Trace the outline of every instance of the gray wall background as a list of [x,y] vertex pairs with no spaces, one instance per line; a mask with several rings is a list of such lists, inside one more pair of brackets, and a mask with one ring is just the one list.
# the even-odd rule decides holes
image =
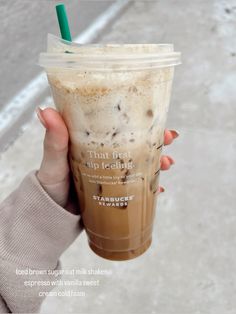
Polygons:
[[86,0],[82,1],[76,0],[65,0],[61,1],[49,0],[42,0],[38,1],[32,0],[0,0],[0,67],[1,71],[0,80],[0,109],[24,86],[36,75],[41,71],[37,63],[38,56],[40,52],[45,51],[46,47],[46,37],[49,32],[59,36],[60,34],[55,9],[55,4],[63,2],[66,6],[70,24],[71,32],[73,37],[77,36],[82,31],[100,14],[115,1],[109,0]]

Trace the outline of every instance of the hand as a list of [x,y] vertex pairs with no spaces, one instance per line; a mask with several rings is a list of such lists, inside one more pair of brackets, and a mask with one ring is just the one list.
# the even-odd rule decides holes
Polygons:
[[46,130],[44,141],[44,148],[43,159],[39,170],[37,173],[37,177],[42,186],[54,201],[74,214],[79,214],[79,206],[77,199],[74,185],[68,162],[68,147],[69,137],[67,128],[60,114],[55,110],[51,108],[48,108],[44,110],[37,108],[36,112],[40,121]]
[[[177,131],[173,130],[165,130],[164,137],[164,145],[170,145],[173,141],[173,140],[179,136],[179,134]],[[173,159],[170,156],[166,155],[162,155],[161,158],[161,162],[160,160],[161,166],[161,170],[167,170],[175,163]],[[163,187],[159,187],[159,191],[160,193],[165,191]]]
[[[67,128],[60,114],[55,110],[51,108],[48,108],[44,110],[37,108],[37,114],[39,119],[46,129],[46,132],[44,140],[44,153],[42,162],[39,170],[37,173],[37,178],[45,190],[51,197],[54,201],[74,214],[78,214],[79,210],[79,206],[76,200],[76,194],[68,162],[68,147],[69,137]],[[164,145],[168,145],[172,143],[174,139],[179,135],[175,130],[165,130],[164,141]],[[161,157],[161,170],[168,170],[175,161],[169,156],[166,155]],[[160,186],[159,193],[164,192],[164,188]]]

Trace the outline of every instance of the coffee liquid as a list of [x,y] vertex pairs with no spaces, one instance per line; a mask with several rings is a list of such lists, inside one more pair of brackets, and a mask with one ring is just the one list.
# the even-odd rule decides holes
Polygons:
[[89,244],[93,251],[102,257],[113,260],[124,260],[133,258],[143,253],[150,246],[158,189],[160,170],[160,157],[163,144],[163,138],[170,93],[173,71],[173,66],[153,71],[149,70],[124,73],[102,73],[97,74],[70,70],[58,73],[52,73],[48,75],[54,98],[55,103],[67,125],[70,137],[70,149],[69,158],[80,205],[82,218],[88,236]]

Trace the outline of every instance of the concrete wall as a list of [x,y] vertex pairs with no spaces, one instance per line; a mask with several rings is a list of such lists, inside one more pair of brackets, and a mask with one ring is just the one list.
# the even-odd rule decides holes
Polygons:
[[[8,101],[41,70],[37,64],[38,54],[46,49],[46,37],[48,32],[59,35],[59,30],[54,5],[61,2],[53,0],[33,0],[0,0],[0,6],[0,63],[1,74],[0,77],[0,111],[4,104]],[[85,28],[114,1],[94,1],[62,0],[66,5],[67,11],[69,18],[72,36],[76,36]]]

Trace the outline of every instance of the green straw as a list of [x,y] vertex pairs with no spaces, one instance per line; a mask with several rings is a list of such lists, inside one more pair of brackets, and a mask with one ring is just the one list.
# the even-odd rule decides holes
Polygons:
[[67,16],[66,11],[64,4],[58,4],[57,6],[56,4],[56,9],[58,21],[60,29],[62,39],[69,41],[72,41],[69,25]]

